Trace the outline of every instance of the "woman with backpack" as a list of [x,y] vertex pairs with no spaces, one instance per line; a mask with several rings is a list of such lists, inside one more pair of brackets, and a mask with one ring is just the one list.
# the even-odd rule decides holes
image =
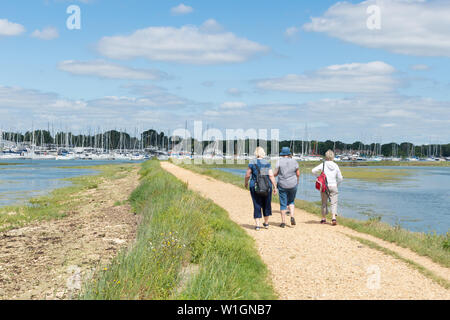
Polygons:
[[325,155],[325,161],[321,164],[312,169],[312,173],[317,176],[320,176],[323,172],[326,177],[326,191],[321,191],[322,209],[322,217],[321,223],[324,224],[326,223],[326,216],[328,213],[328,206],[327,201],[330,200],[330,204],[332,216],[332,226],[337,224],[336,218],[337,214],[338,196],[338,185],[343,181],[343,177],[340,170],[338,165],[333,161],[335,156],[333,150],[328,150]]
[[264,159],[265,155],[265,150],[261,147],[257,147],[254,154],[257,158],[255,160],[251,160],[248,167],[245,178],[245,188],[248,188],[250,179],[250,193],[252,198],[254,209],[254,217],[256,225],[255,230],[257,231],[261,230],[260,221],[263,215],[264,217],[264,221],[263,225],[267,230],[269,226],[268,222],[269,218],[272,214],[271,202],[272,198],[272,192],[277,195],[277,186],[270,163]]
[[282,222],[280,226],[281,228],[285,228],[286,224],[286,214],[288,207],[291,216],[290,220],[292,226],[297,225],[294,217],[295,207],[295,198],[299,181],[300,174],[298,162],[292,158],[292,155],[289,147],[283,147],[280,154],[280,158],[277,163],[274,175],[276,178],[278,175],[278,191],[279,195],[281,216]]

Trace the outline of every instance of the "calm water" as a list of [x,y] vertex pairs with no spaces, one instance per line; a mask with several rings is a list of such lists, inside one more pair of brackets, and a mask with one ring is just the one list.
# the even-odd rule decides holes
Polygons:
[[[382,167],[387,169],[408,170],[413,174],[399,181],[386,183],[369,182],[355,179],[345,179],[339,189],[339,203],[338,212],[341,216],[359,219],[367,219],[371,216],[381,215],[383,221],[393,225],[398,224],[409,230],[425,232],[434,231],[443,234],[449,231],[450,225],[450,167]],[[297,198],[309,201],[320,201],[319,192],[314,188],[315,178],[312,174],[302,174],[297,194]],[[245,170],[235,169],[221,169],[241,176],[245,176]]]
[[71,182],[62,180],[62,179],[85,175],[96,174],[95,170],[73,168],[62,168],[65,167],[86,166],[107,164],[114,163],[119,163],[119,161],[71,160],[64,161],[48,160],[1,160],[0,163],[17,163],[20,165],[0,165],[0,206],[13,205],[25,203],[28,199],[47,194],[52,190],[70,185]]

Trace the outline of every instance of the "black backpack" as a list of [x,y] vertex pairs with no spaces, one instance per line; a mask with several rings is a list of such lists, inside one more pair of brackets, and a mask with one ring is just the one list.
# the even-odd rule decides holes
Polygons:
[[269,179],[267,175],[262,175],[258,163],[255,163],[256,171],[257,169],[257,174],[255,184],[255,193],[260,196],[264,197],[269,195],[270,189],[270,184]]

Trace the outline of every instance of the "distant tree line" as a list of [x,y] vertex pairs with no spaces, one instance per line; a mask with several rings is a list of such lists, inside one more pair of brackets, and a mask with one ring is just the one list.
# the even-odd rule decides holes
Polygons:
[[10,132],[2,132],[2,139],[12,141],[12,142],[33,144],[39,146],[79,147],[113,149],[134,149],[167,146],[169,138],[162,132],[159,133],[154,130],[149,130],[144,132],[138,137],[131,137],[129,133],[112,130],[106,132],[93,135],[76,135],[70,132],[57,132],[54,136],[47,130],[37,130],[26,132],[25,134]]
[[[76,135],[70,132],[57,132],[53,137],[49,130],[41,130],[29,131],[24,134],[11,132],[2,132],[2,138],[10,141],[22,143],[29,143],[33,142],[37,146],[45,146],[56,145],[62,147],[87,147],[111,149],[135,149],[156,147],[165,149],[170,148],[182,139],[179,137],[173,138],[168,136],[163,132],[158,132],[155,130],[151,129],[141,133],[136,137],[132,137],[129,133],[113,130],[102,133],[91,135]],[[349,152],[358,152],[363,155],[381,155],[387,157],[407,157],[414,156],[418,157],[437,156],[442,156],[446,157],[450,156],[450,144],[443,144],[415,145],[409,142],[405,142],[398,144],[394,142],[385,144],[378,144],[374,143],[368,144],[358,141],[351,143],[346,143],[339,141],[330,141],[332,140],[320,141],[285,140],[280,142],[279,149],[286,147],[290,147],[293,152],[298,153],[305,152],[320,155],[324,155],[327,150],[333,150],[338,154]],[[238,144],[238,140],[232,141],[222,141],[222,152],[226,153],[227,144],[233,143],[235,153],[237,152]],[[271,154],[271,141],[257,141],[257,145],[264,145],[268,154]],[[246,139],[244,152],[248,152],[250,141]],[[214,141],[202,141],[203,148]],[[194,152],[194,144],[195,140],[191,138],[191,151]]]

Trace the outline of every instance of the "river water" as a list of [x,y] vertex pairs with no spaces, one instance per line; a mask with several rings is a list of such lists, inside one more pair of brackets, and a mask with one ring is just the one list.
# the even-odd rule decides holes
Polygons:
[[[400,170],[408,170],[411,174],[394,182],[372,182],[355,179],[346,179],[344,174],[344,181],[339,187],[339,203],[338,212],[341,216],[358,219],[367,219],[372,216],[381,216],[381,220],[392,225],[399,225],[407,230],[422,232],[435,232],[442,234],[449,232],[450,224],[450,167],[380,167],[382,168]],[[296,198],[309,201],[320,201],[320,194],[314,187],[316,178],[311,174],[302,174]],[[237,169],[219,169],[242,176],[246,175],[245,170]]]
[[[124,161],[68,160],[61,161],[51,160],[1,160],[0,163],[0,206],[24,204],[31,198],[48,194],[52,190],[70,185],[72,182],[63,179],[85,175],[96,174],[97,170],[73,168],[65,168],[63,167],[90,166],[115,163],[124,163]],[[5,163],[8,164],[18,164],[16,165],[1,165]]]

